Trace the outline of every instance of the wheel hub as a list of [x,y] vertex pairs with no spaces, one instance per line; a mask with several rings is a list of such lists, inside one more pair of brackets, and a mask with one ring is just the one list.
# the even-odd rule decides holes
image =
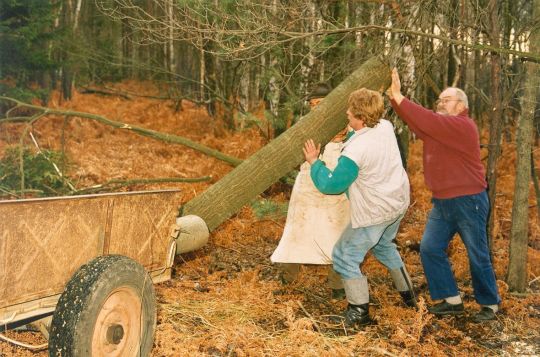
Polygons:
[[140,341],[142,310],[141,300],[137,292],[127,287],[122,287],[113,291],[105,300],[98,314],[92,338],[92,355],[98,356],[111,357],[136,356],[140,345]]
[[106,337],[108,343],[118,345],[121,341],[124,335],[124,330],[122,326],[123,325],[115,324],[108,327]]

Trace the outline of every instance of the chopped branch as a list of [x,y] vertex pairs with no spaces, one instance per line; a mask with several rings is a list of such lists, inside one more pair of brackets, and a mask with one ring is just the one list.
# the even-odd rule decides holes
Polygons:
[[[25,103],[13,98],[0,96],[0,100],[16,103],[17,107],[32,109],[40,112],[39,117],[47,115],[58,115],[72,117],[70,116],[93,120],[112,127],[131,131],[142,136],[150,137],[154,139],[170,143],[183,145],[225,162],[236,167],[243,161],[241,159],[227,155],[221,152],[183,137],[171,134],[163,133],[157,131],[136,126],[112,120],[102,116],[94,114],[68,110],[62,110],[49,108]],[[10,121],[11,118],[0,119],[0,123]],[[34,121],[37,119],[33,117],[25,119],[25,121]],[[22,121],[20,117],[16,117],[17,121]]]

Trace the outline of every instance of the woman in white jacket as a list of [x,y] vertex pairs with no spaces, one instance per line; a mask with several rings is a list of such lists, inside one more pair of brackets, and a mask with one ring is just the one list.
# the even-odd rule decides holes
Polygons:
[[399,228],[399,224],[409,206],[409,180],[403,167],[392,124],[387,120],[381,118],[384,111],[383,99],[380,93],[363,88],[352,93],[349,98],[347,116],[354,133],[345,143],[336,167],[332,171],[319,159],[320,145],[316,146],[311,139],[306,142],[304,152],[306,159],[311,165],[311,176],[316,187],[324,194],[340,194],[347,191],[350,202],[351,222],[334,247],[333,256],[334,270],[338,272],[342,279],[349,304],[345,313],[345,321],[348,326],[352,326],[368,324],[371,320],[369,316],[369,295],[367,279],[361,272],[359,267],[370,249],[377,259],[388,268],[397,288],[407,306],[417,306],[410,279],[396,246],[393,242]]

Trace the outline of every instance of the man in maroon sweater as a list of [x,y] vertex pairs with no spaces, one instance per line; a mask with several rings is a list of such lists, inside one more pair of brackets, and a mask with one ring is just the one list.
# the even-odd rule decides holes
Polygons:
[[401,93],[401,86],[397,69],[392,70],[392,83],[387,92],[395,111],[424,144],[423,157],[425,183],[432,192],[433,207],[429,215],[420,247],[420,253],[432,300],[443,300],[428,309],[435,315],[455,315],[464,313],[464,308],[448,258],[447,248],[455,233],[459,234],[467,250],[475,298],[481,306],[481,310],[474,317],[474,321],[478,322],[495,319],[500,299],[488,247],[486,229],[489,205],[486,189],[485,171],[480,158],[479,134],[475,123],[468,115],[468,102],[466,94],[460,89],[451,87],[444,90],[438,98],[436,113],[406,99]]

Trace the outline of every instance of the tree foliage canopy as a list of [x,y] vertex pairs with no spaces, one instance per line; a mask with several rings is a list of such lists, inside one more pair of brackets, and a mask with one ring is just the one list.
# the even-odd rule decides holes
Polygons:
[[53,29],[55,13],[58,6],[48,1],[32,0],[25,1],[17,0],[5,0],[0,3],[0,49],[0,78],[14,78],[18,87],[25,87],[34,81],[39,81],[44,73],[58,67],[50,55],[55,39],[59,38],[59,33]]

